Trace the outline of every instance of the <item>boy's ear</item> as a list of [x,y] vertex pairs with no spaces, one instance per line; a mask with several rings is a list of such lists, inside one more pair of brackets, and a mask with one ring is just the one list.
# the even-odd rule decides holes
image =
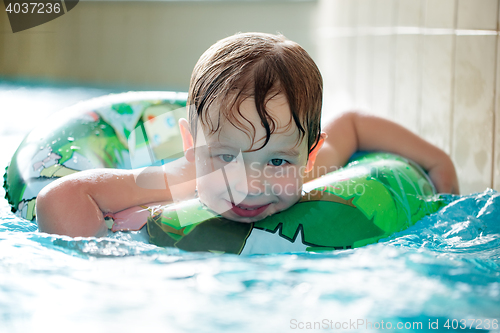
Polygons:
[[306,173],[311,171],[314,165],[317,155],[319,151],[323,145],[327,136],[326,132],[321,132],[320,137],[318,144],[314,148],[309,154],[305,172],[307,172]]
[[190,162],[194,162],[194,141],[189,129],[189,124],[187,120],[183,118],[182,118],[180,119],[179,120],[179,125],[181,133],[181,135],[183,143],[183,148],[186,159]]

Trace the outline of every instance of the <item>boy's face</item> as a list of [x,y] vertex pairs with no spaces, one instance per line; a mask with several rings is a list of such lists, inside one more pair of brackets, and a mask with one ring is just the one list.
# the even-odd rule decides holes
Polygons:
[[[254,222],[286,209],[296,203],[301,195],[304,174],[307,167],[312,166],[308,159],[308,147],[305,139],[299,141],[299,132],[294,122],[285,96],[279,94],[267,102],[267,109],[277,126],[268,143],[261,150],[249,151],[261,147],[266,137],[266,132],[257,113],[253,98],[248,98],[241,103],[240,110],[247,120],[237,119],[246,127],[254,127],[256,132],[253,147],[247,133],[237,128],[227,121],[223,121],[218,132],[211,135],[203,135],[203,129],[199,125],[194,160],[196,164],[197,187],[200,200],[211,209],[226,218],[241,222]],[[217,124],[218,113],[215,106],[209,110],[208,116]]]

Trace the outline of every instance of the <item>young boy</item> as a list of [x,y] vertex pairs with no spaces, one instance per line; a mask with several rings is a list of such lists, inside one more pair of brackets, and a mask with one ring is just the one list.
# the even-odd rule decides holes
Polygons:
[[[197,192],[201,201],[210,209],[231,220],[244,223],[254,222],[289,208],[299,200],[303,183],[343,166],[355,151],[387,151],[412,159],[426,169],[439,192],[458,193],[458,183],[453,163],[443,151],[396,124],[377,117],[350,112],[345,113],[330,123],[321,131],[322,80],[320,72],[311,58],[299,45],[281,36],[258,33],[246,33],[232,36],[217,42],[201,56],[193,71],[188,96],[188,120],[182,118],[180,125],[185,154],[183,158],[162,167],[133,170],[95,169],[64,177],[43,189],[37,197],[37,221],[41,231],[74,236],[93,236],[107,234],[104,214],[118,212],[133,206],[193,198]],[[154,184],[167,183],[166,189],[158,186]]]

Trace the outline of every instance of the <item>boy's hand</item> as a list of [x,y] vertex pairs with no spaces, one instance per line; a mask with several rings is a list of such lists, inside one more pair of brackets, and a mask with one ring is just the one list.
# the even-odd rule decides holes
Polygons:
[[428,174],[435,186],[437,193],[444,193],[459,194],[459,186],[455,168],[451,160],[448,155],[444,154],[443,160],[438,163],[433,167],[428,170]]

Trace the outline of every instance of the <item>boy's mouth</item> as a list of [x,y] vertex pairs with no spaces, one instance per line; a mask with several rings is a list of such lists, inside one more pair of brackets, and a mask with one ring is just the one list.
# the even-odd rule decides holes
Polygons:
[[236,205],[235,204],[231,202],[232,208],[231,210],[236,214],[242,217],[254,217],[262,213],[270,204],[271,203],[264,205],[246,205],[242,204]]

